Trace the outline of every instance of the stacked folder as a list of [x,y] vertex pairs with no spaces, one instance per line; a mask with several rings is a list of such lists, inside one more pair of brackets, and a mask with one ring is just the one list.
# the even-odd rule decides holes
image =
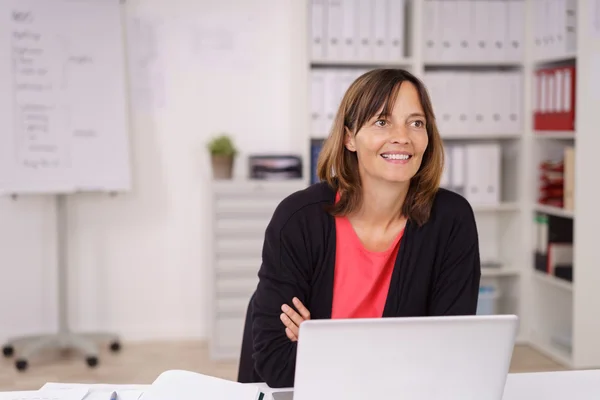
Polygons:
[[400,60],[405,57],[406,39],[405,29],[406,7],[405,0],[310,0],[310,17],[311,57],[313,61],[394,61]]
[[317,169],[317,164],[319,155],[322,149],[323,144],[324,140],[318,139],[314,139],[311,141],[310,154],[310,169],[311,167],[310,183],[313,184],[318,182]]
[[564,173],[563,196],[563,207],[565,210],[574,211],[575,169],[575,146],[567,146],[564,151]]
[[323,138],[328,136],[343,95],[354,80],[367,71],[367,69],[343,68],[317,68],[311,70],[311,132],[313,136]]
[[466,135],[479,136],[505,134],[521,134],[523,129],[523,73],[519,70],[507,71],[433,71],[424,73],[424,81],[430,93],[439,129],[442,137],[462,136]]
[[562,208],[564,203],[564,164],[563,160],[554,161],[550,160],[546,160],[539,165],[539,179],[540,181],[538,199],[538,203],[556,207]]
[[451,145],[445,144],[446,158],[444,171],[441,182],[441,186],[464,196],[472,206],[483,206],[498,205],[501,201],[501,180],[502,160],[501,145],[497,143],[474,143],[462,144],[456,143]]
[[544,130],[553,131],[575,131],[575,108],[576,88],[576,69],[574,65],[555,67],[548,67],[537,69],[534,76],[533,95],[534,129],[540,131]]
[[[445,144],[445,164],[440,186],[458,193],[464,196],[472,206],[491,206],[501,204],[502,146],[498,143],[477,143],[459,144]],[[313,140],[311,144],[311,183],[317,182],[316,171],[316,163],[323,144],[323,140]]]
[[427,63],[456,62],[521,62],[524,57],[525,23],[525,0],[425,0],[423,21],[425,21],[424,36],[424,58]]
[[[479,136],[505,134],[521,134],[523,127],[523,79],[521,70],[512,71],[438,71],[426,72],[423,79],[431,97],[440,132],[443,137],[461,136],[468,135]],[[311,130],[313,137],[324,138],[328,135],[343,95],[351,83],[367,70],[358,69],[329,68],[325,69],[311,69]]]
[[551,215],[543,213],[536,213],[535,218],[534,266],[536,270],[568,281],[573,281],[573,266],[574,262],[573,245],[573,219]]
[[536,59],[549,59],[567,56],[574,53],[577,47],[576,35],[577,5],[578,0],[536,0],[532,2],[533,10],[533,33],[534,37],[533,48],[533,53]]
[[538,203],[570,210],[574,210],[574,185],[575,151],[573,146],[566,146],[563,151],[563,158],[556,160],[547,159],[540,163],[539,168],[539,184]]

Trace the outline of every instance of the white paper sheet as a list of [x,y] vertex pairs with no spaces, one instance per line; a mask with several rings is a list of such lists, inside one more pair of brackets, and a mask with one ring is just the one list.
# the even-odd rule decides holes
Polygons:
[[145,391],[144,395],[140,400],[202,400],[206,399],[217,400],[258,400],[261,396],[261,392],[259,388],[255,386],[242,384],[232,381],[189,371],[179,370],[169,370],[160,374],[158,378],[154,381],[149,390]]
[[[120,390],[116,389],[117,395],[117,400],[139,400],[144,393],[144,391],[138,390]],[[86,396],[84,400],[110,400],[113,390],[95,390],[97,391],[92,391]]]
[[116,391],[118,400],[138,400],[149,386],[149,385],[114,384],[107,384],[63,383],[50,382],[45,384],[40,390],[65,391],[73,390],[75,389],[84,390],[88,393],[84,400],[109,400],[113,391]]
[[159,41],[161,22],[155,19],[138,16],[133,16],[127,21],[128,43],[127,48],[129,59],[129,79],[133,109],[147,111],[162,109],[165,105],[165,71]]
[[88,389],[84,387],[75,388],[64,390],[46,390],[24,391],[0,392],[0,400],[83,400],[88,394]]
[[141,391],[145,390],[151,386],[149,385],[123,384],[115,384],[105,383],[97,384],[75,383],[64,383],[48,382],[39,389],[42,390],[65,390],[78,389],[80,388],[85,389],[91,392],[100,391]]

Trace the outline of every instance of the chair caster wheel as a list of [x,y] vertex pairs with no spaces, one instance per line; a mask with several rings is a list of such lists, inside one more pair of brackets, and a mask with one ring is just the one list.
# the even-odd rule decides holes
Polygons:
[[96,367],[98,364],[98,357],[94,356],[90,356],[86,357],[86,362],[89,367]]
[[14,354],[14,350],[13,346],[9,345],[7,345],[3,347],[3,355],[8,358],[9,357],[10,357]]
[[113,352],[117,352],[121,350],[121,344],[117,341],[115,341],[110,344],[110,350]]
[[28,364],[27,360],[23,359],[20,359],[15,362],[16,369],[20,371],[24,371],[27,369],[28,365]]

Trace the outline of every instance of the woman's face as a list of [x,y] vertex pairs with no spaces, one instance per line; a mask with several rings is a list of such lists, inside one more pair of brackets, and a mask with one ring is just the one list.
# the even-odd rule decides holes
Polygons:
[[398,183],[407,182],[419,171],[423,156],[428,144],[428,139],[425,116],[417,89],[412,83],[406,81],[401,84],[390,116],[386,118],[378,118],[379,113],[364,124],[354,136],[350,131],[346,132],[345,144],[347,149],[357,153],[360,175],[363,182],[368,179]]

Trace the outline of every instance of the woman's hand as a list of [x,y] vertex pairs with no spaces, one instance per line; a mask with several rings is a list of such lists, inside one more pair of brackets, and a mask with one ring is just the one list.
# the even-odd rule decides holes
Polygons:
[[286,327],[285,331],[288,338],[292,341],[298,341],[300,323],[310,319],[310,313],[308,309],[302,304],[298,298],[293,298],[293,303],[298,311],[295,310],[291,307],[286,304],[282,305],[281,309],[283,312],[280,317],[281,320]]

